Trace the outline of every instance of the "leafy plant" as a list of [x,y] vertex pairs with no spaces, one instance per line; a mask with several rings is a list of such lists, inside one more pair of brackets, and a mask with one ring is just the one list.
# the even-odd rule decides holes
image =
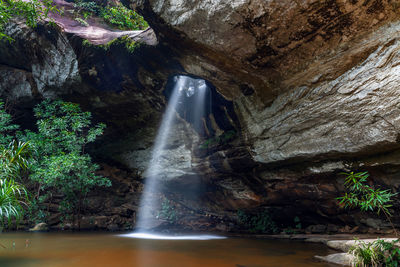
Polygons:
[[128,36],[123,36],[106,43],[108,44],[100,45],[96,45],[92,44],[87,40],[83,40],[82,43],[83,46],[90,47],[96,49],[96,48],[101,49],[107,51],[113,46],[124,45],[127,50],[129,53],[133,53],[137,48],[141,46],[141,43],[137,42],[133,40]]
[[89,25],[84,19],[80,18],[75,18],[75,22],[76,21],[82,25],[80,26],[88,27]]
[[165,220],[172,224],[175,224],[178,220],[178,216],[173,205],[171,201],[167,199],[165,199],[161,204],[161,209],[159,212],[157,218]]
[[99,15],[101,11],[102,7],[95,2],[93,1],[86,1],[78,0],[80,1],[75,1],[74,6],[76,9],[86,11],[92,13],[96,15]]
[[261,233],[274,233],[278,232],[278,228],[267,211],[266,210],[260,213],[254,214],[246,213],[246,212],[242,210],[238,210],[237,213],[238,218],[239,222],[245,226],[250,232]]
[[1,147],[5,148],[13,139],[14,132],[19,128],[19,126],[14,124],[12,124],[12,116],[6,112],[5,106],[3,102],[0,102],[0,147]]
[[298,233],[298,230],[301,230],[302,226],[300,219],[297,215],[293,220],[295,225],[294,228],[290,227],[289,227],[283,230],[287,234],[294,234]]
[[348,252],[349,254],[353,255],[354,259],[352,266],[360,267],[369,266],[377,266],[398,267],[400,264],[400,248],[396,245],[399,241],[399,239],[390,242],[378,239],[372,242],[366,242],[359,240],[357,240],[356,244],[351,247]]
[[344,184],[348,192],[345,193],[345,195],[337,198],[344,207],[349,208],[359,208],[363,211],[375,211],[378,215],[383,212],[397,235],[397,232],[390,218],[392,216],[389,210],[390,207],[392,207],[392,197],[398,194],[392,192],[388,189],[384,190],[379,188],[376,188],[367,184],[367,180],[369,176],[368,172],[363,172],[353,173],[355,172],[345,173],[345,172],[340,174],[346,175],[346,178]]
[[383,252],[384,256],[384,261],[387,267],[398,267],[400,264],[400,249],[396,244],[400,241],[399,239],[392,241],[388,242],[384,240],[379,239],[376,241]]
[[24,186],[16,182],[11,178],[7,178],[3,179],[0,179],[0,217],[2,226],[6,226],[5,222],[7,221],[9,226],[11,223],[11,221],[14,217],[18,222],[22,217],[24,213],[23,204],[28,204],[24,201],[28,200],[28,193]]
[[101,9],[100,15],[106,22],[119,28],[123,30],[143,30],[148,28],[148,24],[136,11],[129,9],[119,3],[118,5],[114,6],[107,6]]
[[21,17],[25,19],[28,26],[32,27],[36,27],[38,21],[42,19],[47,18],[50,11],[56,12],[58,11],[53,4],[52,0],[46,0],[42,1],[36,0],[0,0],[0,39],[6,39],[12,41],[13,39],[9,36],[4,33],[5,25],[10,22],[11,19],[17,17]]
[[9,226],[12,219],[15,218],[17,222],[23,216],[24,210],[22,206],[24,204],[26,205],[29,200],[27,191],[23,185],[15,181],[15,179],[19,179],[20,173],[28,167],[28,162],[27,157],[29,157],[28,143],[24,143],[12,141],[8,147],[3,149],[0,154],[0,220],[3,227],[6,220]]
[[96,186],[110,186],[111,182],[106,178],[96,175],[95,172],[100,167],[91,161],[91,157],[84,151],[87,144],[93,142],[98,136],[102,134],[105,127],[104,124],[93,125],[91,122],[91,114],[88,112],[82,112],[79,106],[73,103],[58,101],[50,101],[46,100],[34,109],[35,115],[37,119],[38,132],[27,131],[23,134],[20,134],[20,138],[30,140],[34,149],[33,159],[30,169],[30,179],[37,184],[37,192],[36,199],[39,204],[52,199],[52,194],[63,194],[63,200],[59,206],[65,218],[78,216],[78,224],[80,221],[80,216],[87,193]]

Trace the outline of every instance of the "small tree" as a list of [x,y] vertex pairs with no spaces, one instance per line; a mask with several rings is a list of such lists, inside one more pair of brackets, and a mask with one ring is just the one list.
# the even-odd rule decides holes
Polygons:
[[344,184],[348,192],[345,193],[345,195],[337,198],[340,202],[340,204],[343,204],[345,208],[359,208],[363,211],[375,211],[378,215],[383,212],[391,225],[397,237],[398,234],[390,218],[392,215],[388,209],[393,206],[390,204],[392,201],[392,197],[396,195],[395,193],[392,193],[390,189],[383,190],[379,188],[376,188],[367,184],[367,180],[369,176],[368,172],[363,172],[353,173],[355,172],[345,173],[340,173],[346,175],[345,183]]
[[36,198],[39,204],[45,201],[51,201],[53,192],[58,193],[63,195],[63,200],[60,204],[59,208],[66,219],[72,216],[74,221],[77,214],[79,224],[84,200],[88,192],[96,186],[111,186],[110,179],[95,175],[95,171],[100,167],[91,161],[91,157],[85,153],[85,146],[89,143],[95,141],[96,137],[102,134],[105,127],[105,124],[91,124],[91,112],[82,112],[78,104],[59,101],[45,101],[34,109],[35,115],[37,119],[38,132],[36,133],[29,131],[25,132],[24,138],[31,141],[35,149],[34,159],[30,169],[31,172],[30,179],[38,183],[37,195]]

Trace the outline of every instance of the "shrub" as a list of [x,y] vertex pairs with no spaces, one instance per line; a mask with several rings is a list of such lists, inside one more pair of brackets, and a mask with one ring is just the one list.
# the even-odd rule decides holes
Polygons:
[[96,45],[92,44],[87,40],[83,40],[82,43],[83,46],[90,47],[93,49],[102,49],[106,51],[107,51],[112,47],[117,46],[122,47],[120,46],[124,46],[126,50],[130,53],[133,53],[137,48],[141,46],[141,43],[135,41],[128,36],[122,36],[118,38],[111,41],[106,44],[102,45]]
[[52,0],[43,0],[45,1],[33,0],[24,1],[22,0],[0,0],[0,39],[6,39],[10,41],[13,39],[4,33],[4,28],[7,23],[14,17],[23,17],[26,21],[27,25],[31,27],[35,27],[38,21],[48,17],[48,13],[51,11],[55,12],[58,11],[53,4]]
[[22,206],[24,204],[26,205],[29,200],[27,191],[23,185],[15,181],[15,179],[19,179],[21,172],[28,167],[28,162],[27,158],[29,155],[28,143],[24,143],[13,141],[7,148],[3,148],[0,154],[0,222],[3,227],[6,221],[10,224],[12,219],[15,218],[17,222],[23,216],[24,210]]
[[87,27],[90,25],[83,19],[79,18],[75,18],[75,22],[76,20],[79,24],[80,23],[81,26]]
[[172,224],[173,224],[177,223],[178,219],[178,216],[173,205],[171,201],[167,199],[165,199],[161,204],[161,209],[159,212],[157,217],[160,219],[166,220],[167,221]]
[[391,190],[387,189],[385,190],[371,186],[367,184],[367,180],[369,176],[368,172],[359,172],[357,173],[352,172],[348,173],[341,173],[347,176],[346,177],[344,185],[348,191],[344,196],[337,198],[344,207],[349,208],[359,208],[363,211],[375,211],[379,215],[382,211],[392,226],[397,236],[397,232],[390,218],[392,216],[389,210],[390,206],[391,208],[392,197],[396,195],[395,193],[391,193]]
[[12,124],[12,116],[6,112],[5,106],[3,102],[0,102],[0,147],[4,148],[13,140],[13,136],[15,132],[19,127],[18,125]]
[[372,242],[365,242],[358,240],[355,245],[350,248],[348,253],[354,256],[354,260],[352,265],[357,267],[372,266],[380,266],[395,267],[399,266],[400,262],[400,248],[395,245],[399,242],[399,239],[389,242],[379,239]]
[[18,183],[11,178],[0,179],[0,224],[4,227],[7,221],[9,226],[13,217],[18,221],[22,217],[24,213],[23,204],[27,205],[26,200],[28,200],[28,193],[24,186]]
[[275,223],[272,219],[267,210],[260,213],[255,214],[251,214],[247,213],[242,210],[238,210],[237,214],[239,222],[245,226],[250,232],[261,233],[274,233],[278,232],[278,228]]
[[116,26],[122,30],[143,30],[148,28],[148,23],[135,11],[127,8],[120,4],[116,6],[108,6],[101,9],[100,16],[108,23],[112,25]]
[[86,11],[92,13],[96,15],[99,15],[101,11],[101,6],[99,6],[96,2],[92,1],[86,1],[78,0],[80,1],[75,1],[74,6],[76,9]]
[[98,170],[99,166],[93,163],[90,156],[85,151],[86,145],[94,141],[98,136],[102,134],[105,127],[104,124],[93,125],[91,122],[91,114],[88,112],[82,112],[79,106],[73,103],[58,101],[45,101],[34,109],[35,115],[37,119],[38,132],[27,131],[20,137],[27,140],[31,140],[34,151],[34,159],[30,167],[30,179],[37,184],[37,190],[38,194],[35,197],[39,205],[46,201],[51,201],[53,193],[63,195],[63,200],[60,204],[60,211],[63,212],[65,219],[74,218],[77,214],[79,223],[80,216],[85,198],[88,192],[96,186],[110,186],[111,182],[106,178],[94,174]]

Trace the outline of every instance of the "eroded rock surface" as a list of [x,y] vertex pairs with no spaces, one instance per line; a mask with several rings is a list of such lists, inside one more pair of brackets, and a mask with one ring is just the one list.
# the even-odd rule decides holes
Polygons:
[[33,95],[39,95],[45,97],[53,97],[71,92],[72,87],[80,82],[77,57],[72,47],[64,35],[58,34],[57,30],[50,27],[45,27],[41,25],[35,30],[31,29],[21,22],[16,22],[8,25],[5,30],[5,33],[13,37],[13,42],[2,41],[0,44],[0,84],[1,94],[16,100],[26,97],[31,99]]

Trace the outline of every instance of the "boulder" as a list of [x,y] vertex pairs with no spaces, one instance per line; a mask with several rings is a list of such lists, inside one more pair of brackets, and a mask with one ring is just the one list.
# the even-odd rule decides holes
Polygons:
[[32,228],[29,229],[30,232],[44,232],[49,230],[48,225],[45,223],[39,223],[37,224]]
[[335,264],[343,266],[351,266],[353,260],[353,256],[350,255],[346,253],[335,253],[337,254],[332,254],[325,256],[315,256],[316,259],[323,261],[328,263]]
[[[328,247],[336,250],[340,250],[346,252],[350,249],[349,248],[355,245],[359,242],[370,243],[375,241],[377,239],[362,239],[358,240],[331,240],[326,243]],[[390,242],[398,239],[396,238],[380,238],[383,240],[389,242]]]
[[305,230],[305,231],[310,233],[317,234],[323,233],[327,231],[327,226],[325,225],[312,225],[308,226]]

